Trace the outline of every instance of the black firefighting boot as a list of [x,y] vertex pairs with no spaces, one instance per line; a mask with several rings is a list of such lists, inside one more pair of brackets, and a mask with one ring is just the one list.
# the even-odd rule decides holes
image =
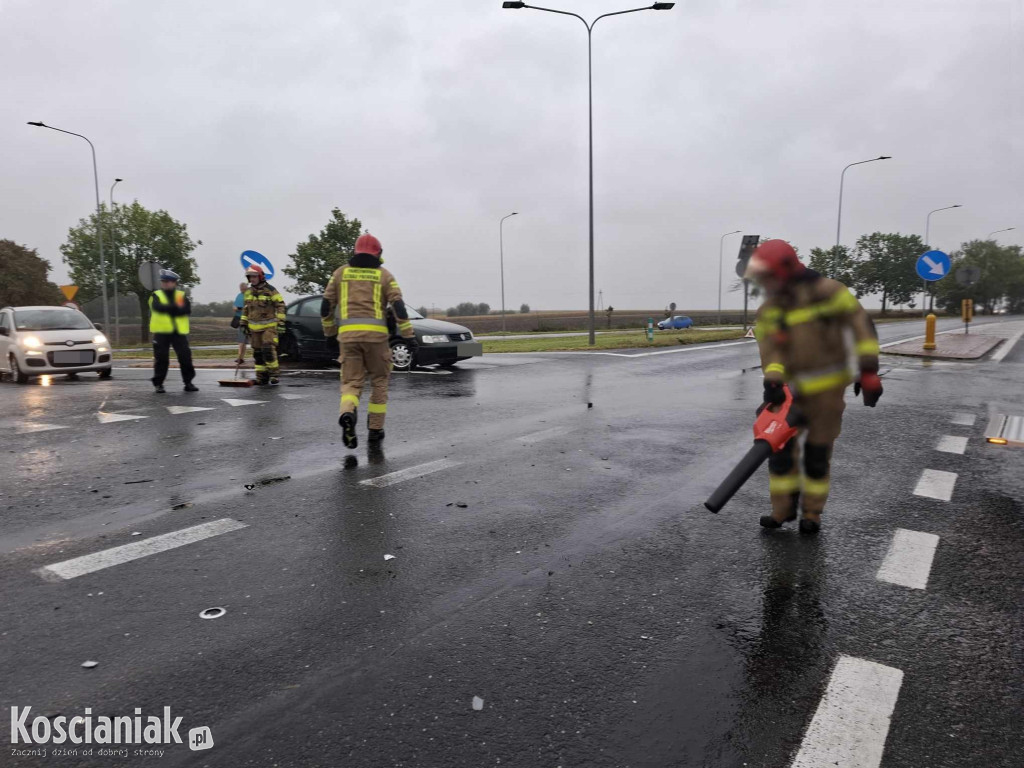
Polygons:
[[261,372],[256,375],[255,383],[259,386],[265,386],[269,384],[269,375],[265,372]]
[[807,512],[805,509],[799,524],[799,533],[811,535],[816,534],[820,531],[820,513]]
[[382,429],[371,429],[368,430],[368,440],[371,445],[382,443],[385,437],[385,431]]
[[154,392],[157,394],[164,394],[167,392],[166,391],[162,384],[156,384],[155,387]]
[[358,447],[358,439],[356,433],[356,426],[357,416],[355,412],[347,412],[341,414],[338,422],[342,429],[343,444],[349,449],[354,449]]
[[269,381],[270,386],[276,386],[280,384],[279,377],[275,374],[270,376]]
[[198,387],[197,387],[190,381],[186,382],[183,388],[185,392],[195,392],[199,391]]
[[797,507],[799,494],[793,494],[789,500],[785,500],[784,497],[780,499],[773,495],[772,499],[773,503],[773,510],[771,515],[767,515],[761,516],[759,522],[761,526],[767,529],[776,529],[782,527],[784,523],[793,521],[797,519]]

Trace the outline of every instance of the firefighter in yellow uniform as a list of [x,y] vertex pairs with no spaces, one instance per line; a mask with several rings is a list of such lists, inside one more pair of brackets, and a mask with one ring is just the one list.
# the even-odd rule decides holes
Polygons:
[[[787,241],[769,239],[754,251],[745,276],[759,283],[767,296],[758,312],[755,330],[764,372],[764,402],[779,405],[786,399],[783,388],[787,383],[794,395],[794,406],[804,416],[803,472],[799,471],[800,451],[797,438],[769,459],[769,484],[772,512],[760,518],[760,525],[770,529],[796,519],[798,503],[802,510],[799,531],[810,534],[817,533],[830,488],[830,466],[834,441],[840,436],[846,386],[853,382],[855,395],[863,394],[864,404],[873,408],[884,391],[878,374],[879,342],[873,322],[847,286],[805,267]],[[849,351],[847,337],[852,335],[860,371],[855,381],[848,368]]]
[[343,432],[343,442],[348,449],[355,449],[359,443],[356,435],[357,411],[366,376],[370,376],[372,388],[368,408],[368,436],[371,447],[379,446],[383,439],[392,361],[386,312],[390,304],[397,320],[399,333],[415,352],[415,338],[399,285],[392,274],[382,266],[382,246],[378,239],[366,232],[357,239],[354,254],[349,263],[334,272],[325,291],[321,307],[322,324],[326,338],[338,336],[341,350],[341,394],[339,423]]
[[255,265],[249,267],[245,273],[249,286],[244,295],[239,327],[248,335],[255,363],[256,383],[260,385],[279,385],[279,364],[277,355],[278,335],[284,330],[285,316],[285,304],[283,298],[276,288],[266,282],[265,274],[261,267]]

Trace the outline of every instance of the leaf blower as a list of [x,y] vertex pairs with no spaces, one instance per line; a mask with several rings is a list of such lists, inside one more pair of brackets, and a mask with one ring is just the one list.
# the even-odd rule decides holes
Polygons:
[[793,398],[788,386],[784,387],[785,399],[781,406],[762,405],[754,424],[754,444],[742,459],[707,500],[704,504],[707,509],[714,513],[718,513],[770,455],[781,450],[798,434],[802,421],[799,411],[793,408]]

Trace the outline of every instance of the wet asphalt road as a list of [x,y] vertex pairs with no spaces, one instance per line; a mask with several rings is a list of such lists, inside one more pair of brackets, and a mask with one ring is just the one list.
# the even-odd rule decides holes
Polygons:
[[[644,356],[569,354],[487,357],[452,373],[395,375],[385,454],[345,470],[336,422],[337,372],[290,378],[277,391],[217,388],[224,371],[200,371],[198,394],[152,395],[143,370],[116,370],[114,379],[0,387],[3,446],[0,552],[4,620],[0,638],[0,738],[10,743],[10,707],[32,705],[35,714],[128,714],[170,706],[185,728],[210,726],[216,746],[202,753],[171,745],[162,757],[0,756],[2,765],[289,766],[784,766],[792,763],[840,656],[874,661],[903,672],[881,766],[1018,766],[1024,753],[1021,592],[1024,569],[1024,450],[988,446],[981,437],[994,402],[1024,411],[1024,362],[1019,345],[1001,363],[931,363],[887,357],[886,396],[874,411],[849,398],[824,533],[815,539],[756,526],[768,503],[764,470],[716,517],[701,502],[749,445],[752,416],[762,391],[755,346],[745,341]],[[245,527],[68,580],[44,580],[37,568],[225,518]],[[875,578],[898,527],[940,537],[926,589],[912,589]],[[958,473],[951,502],[912,494],[925,468]],[[362,482],[443,459],[423,476],[378,487]],[[970,438],[963,456],[933,449],[943,434]],[[881,325],[883,342],[918,334],[915,326]],[[215,605],[227,608],[222,619],[202,620],[198,612]],[[975,415],[973,427],[950,424],[954,412]],[[168,405],[211,409],[171,414]],[[221,398],[262,401],[232,406]]]

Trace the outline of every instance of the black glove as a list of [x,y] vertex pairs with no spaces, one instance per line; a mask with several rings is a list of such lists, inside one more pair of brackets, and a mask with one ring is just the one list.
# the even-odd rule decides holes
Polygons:
[[769,380],[764,380],[764,402],[769,405],[782,405],[785,401],[786,397],[783,383],[779,381]]
[[856,397],[863,392],[863,400],[865,405],[869,407],[875,407],[884,390],[879,376],[875,370],[862,370],[860,376],[854,384],[854,393]]
[[414,337],[402,337],[402,341],[404,342],[411,353],[415,354],[419,347],[418,340]]

